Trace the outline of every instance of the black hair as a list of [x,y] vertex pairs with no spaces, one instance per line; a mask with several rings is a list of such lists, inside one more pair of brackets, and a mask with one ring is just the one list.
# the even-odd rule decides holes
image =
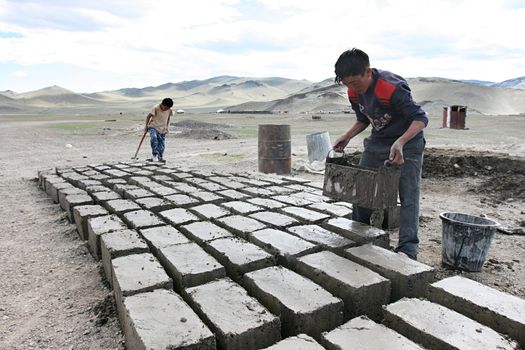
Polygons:
[[369,56],[363,51],[356,48],[353,48],[342,53],[335,64],[335,82],[340,84],[344,77],[350,76],[361,75],[365,73],[366,69],[370,67]]
[[166,108],[167,107],[171,108],[173,105],[174,104],[172,99],[170,98],[164,98],[162,101],[162,106],[163,104]]

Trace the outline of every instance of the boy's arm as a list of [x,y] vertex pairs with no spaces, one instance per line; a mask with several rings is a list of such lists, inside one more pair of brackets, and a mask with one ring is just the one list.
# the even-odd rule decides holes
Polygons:
[[153,115],[150,113],[149,113],[146,118],[145,131],[149,130],[148,129],[148,125],[151,119],[152,117],[153,119]]
[[171,110],[169,116],[168,114],[167,125],[167,131],[169,134],[170,121],[172,114]]

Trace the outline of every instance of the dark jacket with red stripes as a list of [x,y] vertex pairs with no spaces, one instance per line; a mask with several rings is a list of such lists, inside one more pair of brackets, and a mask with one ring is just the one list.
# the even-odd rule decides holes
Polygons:
[[[350,88],[348,90],[348,94],[352,109],[356,112],[357,120],[367,124],[372,124],[371,141],[390,145],[405,132],[414,120],[418,120],[428,124],[428,119],[426,114],[419,105],[413,101],[408,83],[401,77],[390,72],[379,70],[374,68],[372,71],[373,83],[365,93],[360,95]],[[420,131],[409,143],[423,138],[423,131]]]

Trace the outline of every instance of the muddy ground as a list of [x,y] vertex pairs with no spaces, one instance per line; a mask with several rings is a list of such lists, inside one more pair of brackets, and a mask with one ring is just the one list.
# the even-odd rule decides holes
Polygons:
[[[123,349],[123,338],[115,315],[111,292],[102,276],[100,264],[94,261],[59,207],[37,188],[36,170],[56,166],[74,166],[129,160],[135,151],[141,128],[140,122],[125,120],[110,124],[101,120],[78,121],[66,116],[59,120],[29,116],[5,118],[0,121],[0,135],[4,141],[0,150],[0,268],[2,279],[0,286],[0,349]],[[460,274],[520,297],[525,298],[525,236],[521,235],[525,219],[524,176],[524,145],[511,135],[512,130],[523,130],[525,122],[514,118],[506,134],[492,135],[481,145],[479,138],[491,124],[481,117],[478,124],[469,119],[471,130],[461,134],[435,129],[429,131],[422,186],[419,260],[436,268],[439,277]],[[169,136],[166,154],[168,163],[215,171],[257,171],[257,151],[256,124],[265,122],[267,117],[247,117],[229,120],[227,115],[213,123],[230,125],[243,124],[242,128],[217,128],[236,137],[223,139]],[[441,221],[438,213],[450,211],[490,217],[501,223],[512,234],[497,233],[490,248],[487,262],[480,273],[462,273],[441,267]],[[305,134],[320,128],[301,117],[290,117],[289,121],[293,126],[292,145],[294,166],[307,160]],[[330,130],[342,130],[348,123],[346,117],[323,117]],[[295,171],[294,175],[321,182],[323,175]],[[141,160],[149,157],[146,141],[140,153]],[[359,151],[360,143],[356,142],[351,147]],[[393,245],[397,238],[394,230],[391,235]],[[478,146],[468,148],[465,143]]]

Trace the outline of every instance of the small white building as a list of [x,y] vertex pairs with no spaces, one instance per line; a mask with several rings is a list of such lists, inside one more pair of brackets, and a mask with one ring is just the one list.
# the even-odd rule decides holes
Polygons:
[[177,109],[176,112],[176,114],[183,114],[186,112],[182,109]]

